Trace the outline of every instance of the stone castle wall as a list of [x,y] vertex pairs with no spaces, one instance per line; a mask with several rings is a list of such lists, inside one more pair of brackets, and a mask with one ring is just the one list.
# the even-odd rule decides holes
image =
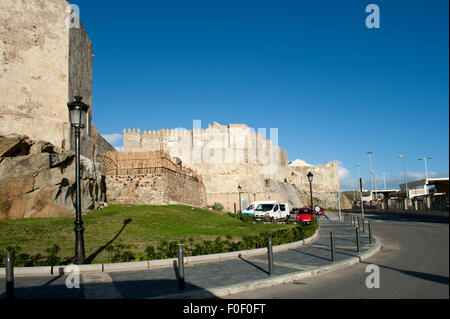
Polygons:
[[83,101],[90,106],[87,118],[87,127],[82,131],[81,144],[81,154],[93,160],[99,150],[111,150],[112,146],[103,139],[98,138],[97,130],[92,121],[92,81],[93,71],[92,66],[93,50],[91,41],[81,23],[79,28],[68,28],[66,24],[69,3],[63,0],[46,0],[45,2],[36,0],[19,1],[13,0],[1,0],[0,5],[0,52],[4,53],[0,57],[0,135],[14,133],[26,136],[34,140],[46,141],[65,150],[74,150],[73,136],[69,122],[67,103],[74,100],[74,95],[83,96]]
[[[244,191],[241,195],[242,207],[254,200],[271,199],[290,203],[293,208],[308,204],[301,197],[302,192],[309,192],[309,183],[306,176],[310,170],[314,175],[313,192],[325,194],[339,191],[338,167],[336,162],[329,162],[322,166],[290,166],[287,162],[287,153],[274,143],[259,132],[254,131],[244,124],[237,124],[221,125],[215,122],[206,129],[178,130],[141,131],[140,129],[124,130],[124,151],[143,152],[162,150],[180,159],[183,166],[193,169],[202,177],[206,192],[207,205],[212,205],[216,202],[220,203],[229,211],[233,211],[235,206],[239,209],[239,198],[237,190],[239,184]],[[272,131],[270,136],[272,140]]]
[[106,157],[114,163],[106,167],[106,177],[107,195],[108,203],[112,204],[135,205],[154,205],[177,204],[186,204],[196,206],[206,206],[205,188],[200,177],[192,170],[188,168],[184,168],[180,165],[173,162],[167,153],[160,150],[151,152],[108,152]]
[[254,164],[266,166],[270,163],[279,167],[287,167],[287,155],[286,151],[281,150],[278,145],[273,145],[271,140],[266,138],[260,132],[256,132],[244,124],[236,124],[222,125],[215,123],[206,129],[181,130],[177,129],[165,129],[157,131],[144,131],[133,129],[124,130],[123,134],[124,138],[124,152],[136,152],[162,150],[167,151],[171,156],[180,158],[185,165],[192,166],[199,164]]
[[181,176],[174,175],[167,173],[157,173],[153,174],[140,174],[124,175],[106,176],[106,183],[107,187],[106,196],[109,204],[130,205],[158,205],[181,204],[196,206],[201,207],[206,205],[204,186],[200,183],[186,179]]

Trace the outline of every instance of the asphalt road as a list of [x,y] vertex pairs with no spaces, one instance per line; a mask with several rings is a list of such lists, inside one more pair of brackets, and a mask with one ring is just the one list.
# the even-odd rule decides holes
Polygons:
[[[342,270],[335,271],[289,284],[227,296],[227,298],[242,299],[297,299],[312,298],[327,299],[331,298],[344,299],[350,298],[355,299],[400,299],[404,298],[415,299],[432,299],[449,298],[449,223],[416,218],[371,215],[365,215],[373,221],[373,232],[381,241],[382,246],[379,252],[367,260],[358,264]],[[372,273],[366,273],[366,267],[370,264],[378,265],[380,272],[380,287],[370,289],[366,287],[366,277]]]

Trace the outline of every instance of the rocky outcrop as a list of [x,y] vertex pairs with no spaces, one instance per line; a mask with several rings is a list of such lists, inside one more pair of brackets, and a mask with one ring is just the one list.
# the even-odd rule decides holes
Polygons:
[[[75,194],[76,190],[75,175],[75,154],[57,147],[47,142],[41,141],[34,141],[25,136],[12,134],[5,136],[0,135],[0,219],[9,219],[35,217],[56,217],[73,216],[75,212]],[[106,201],[106,190],[105,183],[100,173],[99,165],[84,157],[81,157],[81,178],[82,200],[82,212],[96,209]]]
[[[319,193],[313,191],[313,199],[314,205],[318,205],[324,208],[329,209],[338,209],[339,206],[337,196],[336,198],[336,193]],[[310,192],[301,191],[297,190],[298,197],[301,203],[300,207],[310,207]],[[342,196],[340,203],[341,209],[352,209],[351,203],[346,196]]]

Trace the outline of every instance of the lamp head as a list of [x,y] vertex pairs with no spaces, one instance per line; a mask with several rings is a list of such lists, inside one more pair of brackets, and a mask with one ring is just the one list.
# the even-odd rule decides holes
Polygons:
[[86,114],[89,108],[90,107],[86,104],[82,102],[82,97],[80,96],[74,96],[75,100],[75,101],[68,103],[67,104],[69,111],[69,120],[71,125],[78,128],[84,128],[86,123]]

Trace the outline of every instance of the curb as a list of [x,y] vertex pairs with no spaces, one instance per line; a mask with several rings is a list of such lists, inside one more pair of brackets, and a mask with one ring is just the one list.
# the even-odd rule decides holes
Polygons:
[[148,299],[200,299],[211,298],[211,294],[217,297],[222,297],[241,292],[249,291],[262,288],[268,288],[284,284],[290,283],[297,280],[313,277],[322,274],[344,268],[351,266],[367,259],[379,251],[381,247],[381,241],[375,236],[373,236],[375,242],[369,250],[357,256],[349,258],[348,259],[315,269],[306,271],[302,271],[266,279],[247,282],[226,286],[207,289],[200,291],[185,292],[153,297]]
[[[178,260],[177,258],[171,258],[167,259],[154,260],[146,261],[100,264],[78,265],[79,273],[90,273],[105,272],[126,271],[161,268],[173,266],[174,262]],[[190,256],[184,258],[185,264],[195,264],[230,259],[245,256],[254,256],[267,254],[267,247],[256,249],[231,252],[198,256]],[[63,266],[52,266],[30,267],[14,267],[14,275],[27,276],[62,275],[73,272],[69,265]],[[312,236],[299,241],[273,247],[273,252],[277,252],[299,247],[310,243],[316,240],[319,235],[320,229],[320,224]],[[0,277],[5,277],[6,269],[0,267]]]

